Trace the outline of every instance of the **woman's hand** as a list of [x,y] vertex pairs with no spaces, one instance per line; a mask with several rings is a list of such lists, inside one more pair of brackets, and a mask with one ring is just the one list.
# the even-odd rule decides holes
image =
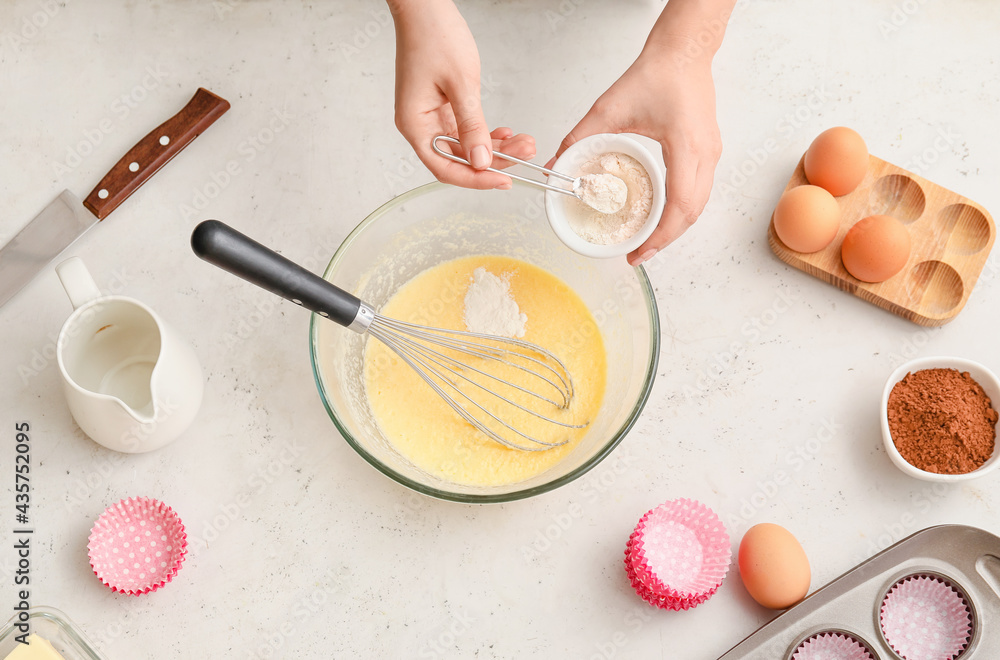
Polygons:
[[[467,25],[452,0],[389,0],[389,5],[396,28],[396,60],[395,121],[398,129],[411,145],[420,159],[438,180],[463,187],[481,189],[510,189],[511,179],[503,174],[484,171],[487,167],[505,168],[509,163],[499,158],[494,165],[492,151],[496,150],[523,159],[535,157],[534,137],[522,134],[515,135],[509,128],[498,128],[490,133],[482,110],[480,96],[480,62],[477,47]],[[441,134],[457,137],[462,145],[456,153],[470,162],[472,167],[451,161],[435,153],[431,145],[433,138]]]
[[676,239],[697,220],[709,200],[716,166],[721,155],[722,144],[716,118],[715,93],[711,67],[714,55],[721,43],[735,0],[670,0],[654,26],[639,58],[595,103],[589,112],[564,139],[557,153],[557,157],[573,143],[592,134],[629,132],[647,136],[660,142],[666,169],[666,204],[656,229],[645,243],[628,255],[629,263],[636,266],[652,258],[657,252]]
[[600,97],[588,113],[566,137],[560,147],[556,157],[576,141],[593,134],[630,132],[647,136],[660,142],[667,171],[665,208],[656,229],[644,244],[628,255],[629,264],[637,265],[649,260],[661,249],[676,239],[696,221],[709,200],[716,166],[721,154],[721,141],[715,113],[715,93],[710,67],[689,67],[678,69],[655,59],[649,60],[641,56],[610,89]]

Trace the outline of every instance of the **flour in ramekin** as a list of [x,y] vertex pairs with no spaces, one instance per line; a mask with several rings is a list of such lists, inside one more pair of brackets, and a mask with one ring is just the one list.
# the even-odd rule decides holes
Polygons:
[[628,188],[623,180],[611,174],[605,173],[598,174],[584,174],[578,178],[574,190],[580,200],[590,207],[604,214],[614,214],[623,208],[627,200]]
[[621,243],[636,234],[645,224],[651,211],[653,194],[651,178],[638,160],[624,153],[612,152],[599,155],[585,162],[576,175],[608,173],[618,177],[624,181],[628,191],[624,207],[616,213],[604,214],[589,207],[579,200],[570,200],[566,207],[569,226],[582,238],[593,244],[608,245]]

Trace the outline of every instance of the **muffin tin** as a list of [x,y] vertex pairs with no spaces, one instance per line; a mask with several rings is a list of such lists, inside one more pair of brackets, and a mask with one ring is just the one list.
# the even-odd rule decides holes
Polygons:
[[[950,658],[969,660],[992,660],[1000,657],[1000,538],[977,528],[959,525],[942,525],[917,532],[840,576],[750,635],[718,660],[807,660],[811,658],[841,658],[853,660],[916,660]],[[922,643],[931,645],[924,654],[907,651]],[[950,655],[940,649],[950,646],[956,650]]]
[[[871,303],[923,326],[940,326],[952,320],[965,305],[985,264],[996,237],[996,226],[990,214],[979,204],[875,156],[869,156],[869,167],[864,179],[853,192],[836,198],[842,214],[839,233],[824,250],[809,254],[792,251],[776,236],[772,219],[768,231],[768,240],[772,250],[782,261]],[[910,232],[912,247],[909,259],[901,272],[882,283],[864,283],[849,274],[841,261],[840,248],[847,230],[864,217],[880,214],[892,216],[904,224]],[[801,158],[785,190],[807,183]]]

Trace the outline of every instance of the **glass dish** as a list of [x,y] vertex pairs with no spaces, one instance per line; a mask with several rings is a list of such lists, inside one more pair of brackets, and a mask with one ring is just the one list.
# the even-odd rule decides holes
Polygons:
[[417,467],[397,452],[378,427],[370,411],[363,383],[363,350],[368,338],[313,315],[310,328],[310,349],[315,381],[328,414],[349,444],[371,465],[400,484],[433,497],[467,503],[506,502],[550,491],[581,476],[610,454],[635,423],[648,398],[656,372],[660,345],[658,314],[653,291],[643,269],[630,267],[623,258],[604,260],[588,259],[565,248],[549,229],[545,216],[543,192],[516,182],[513,191],[472,191],[434,182],[398,196],[372,213],[348,236],[333,257],[323,277],[354,294],[378,310],[400,286],[419,273],[439,263],[469,255],[490,254],[517,258],[548,270],[570,285],[590,308],[602,332],[608,359],[607,388],[602,408],[578,446],[551,469],[522,482],[486,487],[460,485],[446,481]]
[[[45,606],[30,607],[28,613],[31,632],[47,640],[63,656],[64,660],[105,660],[83,633],[64,613],[57,609]],[[15,625],[17,621],[17,614],[0,629],[0,658],[4,658],[20,644],[15,638],[22,633]]]

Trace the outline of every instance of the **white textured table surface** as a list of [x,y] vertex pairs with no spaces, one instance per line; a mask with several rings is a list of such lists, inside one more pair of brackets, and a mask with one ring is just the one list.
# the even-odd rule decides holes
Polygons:
[[[1000,368],[997,260],[992,258],[965,311],[945,329],[926,331],[781,264],[766,247],[766,222],[794,165],[813,137],[829,125],[850,125],[864,135],[872,152],[997,210],[1000,172],[1000,62],[996,45],[1000,5],[970,0],[741,1],[716,64],[720,122],[726,147],[711,204],[700,221],[652,271],[664,331],[660,373],[642,419],[610,459],[570,486],[531,500],[484,508],[440,502],[412,494],[367,466],[341,439],[320,404],[309,369],[306,313],[285,304],[257,325],[246,319],[268,295],[199,263],[187,247],[190,230],[201,218],[223,218],[317,271],[363,216],[394,195],[430,179],[392,126],[393,35],[380,2],[68,2],[25,0],[0,5],[0,239],[5,241],[64,187],[84,195],[129,146],[205,86],[232,102],[232,110],[69,252],[84,258],[99,284],[145,301],[192,341],[207,374],[205,401],[195,425],[178,442],[149,455],[121,456],[98,447],[79,432],[65,406],[51,351],[70,306],[51,268],[1,309],[0,539],[13,529],[13,423],[28,419],[34,443],[32,603],[59,606],[84,628],[110,659],[260,657],[717,657],[773,615],[753,603],[733,573],[711,602],[685,614],[654,611],[631,593],[620,562],[630,528],[647,509],[672,497],[696,497],[721,513],[735,544],[753,522],[773,521],[792,529],[809,553],[816,589],[888,543],[932,524],[964,522],[999,533],[997,477],[943,489],[905,477],[892,466],[881,447],[876,408],[885,377],[903,356],[952,354]],[[540,154],[552,153],[562,136],[633,59],[662,3],[649,1],[527,0],[461,3],[482,52],[487,118],[537,135]],[[93,577],[86,558],[87,530],[106,505],[131,494],[158,497],[177,509],[192,535],[192,553],[169,587],[139,599],[112,594]],[[14,604],[13,549],[2,543],[0,603]],[[791,476],[788,484],[772,488],[778,470]],[[231,160],[239,172],[220,176]]]

